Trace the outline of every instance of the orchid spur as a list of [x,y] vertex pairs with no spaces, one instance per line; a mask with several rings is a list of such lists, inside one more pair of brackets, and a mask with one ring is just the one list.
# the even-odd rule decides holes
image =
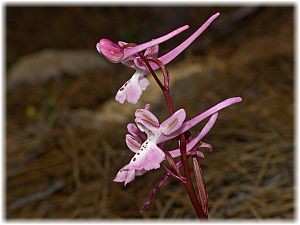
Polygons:
[[[159,49],[158,45],[170,39],[184,31],[190,27],[185,25],[163,36],[144,43],[139,45],[134,45],[121,41],[115,43],[107,39],[102,39],[97,43],[96,47],[99,53],[103,54],[108,60],[114,63],[121,63],[132,68],[136,71],[133,75],[118,91],[115,98],[117,101],[123,104],[126,101],[133,104],[136,104],[142,93],[146,89],[149,84],[149,80],[144,76],[149,72],[143,61],[140,56],[141,52],[145,50],[144,55],[146,57],[153,57],[157,58]],[[217,13],[212,16],[197,30],[188,38],[186,40],[169,52],[162,56],[158,57],[158,59],[162,64],[166,65],[179,55],[183,51],[198,37],[206,30],[206,28],[221,14]],[[154,71],[160,68],[159,66],[152,62],[149,62],[151,66]]]

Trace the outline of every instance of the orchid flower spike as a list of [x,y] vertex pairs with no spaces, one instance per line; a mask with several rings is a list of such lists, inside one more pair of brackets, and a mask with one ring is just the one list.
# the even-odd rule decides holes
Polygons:
[[[114,63],[119,63],[119,62],[136,70],[132,77],[119,89],[115,98],[117,101],[123,104],[126,101],[135,105],[143,92],[149,84],[148,79],[144,76],[148,73],[148,69],[146,68],[144,63],[138,54],[143,51],[146,58],[150,56],[153,57],[157,57],[159,48],[158,45],[170,39],[184,31],[190,27],[185,25],[165,35],[139,45],[133,46],[127,46],[127,43],[122,41],[115,43],[107,39],[102,39],[97,43],[96,47],[99,53],[103,54],[108,60]],[[157,58],[165,65],[172,61],[176,57],[183,51],[198,37],[204,32],[207,28],[221,13],[217,13],[212,16],[195,32],[188,38],[183,42],[172,50],[164,55]],[[152,62],[149,62],[153,70],[159,69],[159,66]]]
[[[211,146],[202,142],[203,137],[208,133],[213,126],[220,110],[233,104],[238,103],[242,100],[240,97],[236,97],[227,99],[188,121],[184,122],[186,117],[186,113],[184,109],[180,109],[160,124],[157,118],[149,110],[149,104],[143,109],[136,110],[135,114],[136,120],[135,118],[136,125],[131,123],[127,126],[129,134],[126,135],[126,143],[129,149],[135,153],[130,162],[119,171],[114,181],[117,182],[124,182],[125,185],[135,179],[135,176],[139,176],[150,170],[159,168],[161,163],[165,158],[165,152],[161,149],[159,144],[162,144],[169,140],[173,139],[196,125],[210,116],[209,120],[198,135],[187,143],[187,152],[191,151],[196,146],[200,143],[200,147],[206,147],[211,148]],[[171,157],[176,157],[180,156],[180,149],[175,149],[170,151]],[[198,156],[202,156],[200,152]]]

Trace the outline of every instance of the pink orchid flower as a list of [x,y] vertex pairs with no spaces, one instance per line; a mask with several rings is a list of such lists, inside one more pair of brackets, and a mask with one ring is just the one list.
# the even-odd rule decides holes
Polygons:
[[[180,109],[160,124],[158,120],[149,110],[149,105],[146,105],[145,109],[138,109],[135,114],[136,118],[135,121],[137,126],[131,123],[127,127],[129,132],[126,136],[126,143],[130,150],[131,150],[136,154],[132,157],[131,161],[118,172],[114,181],[117,182],[124,182],[125,185],[135,179],[135,177],[143,174],[150,170],[159,168],[161,163],[165,158],[165,153],[158,145],[164,143],[169,140],[173,139],[196,125],[210,116],[209,120],[198,135],[190,140],[187,144],[187,153],[191,152],[200,142],[200,147],[206,147],[211,149],[211,145],[202,142],[203,137],[208,133],[213,126],[220,110],[234,104],[241,102],[242,98],[238,97],[234,97],[225,100],[207,110],[201,114],[188,121],[184,122],[186,115],[184,109]],[[176,157],[180,156],[180,149],[169,150],[172,157]],[[203,153],[198,153],[198,156],[203,157]]]
[[[140,109],[136,110],[135,115],[136,117],[135,121],[140,132],[139,132],[135,126],[131,126],[130,134],[126,134],[126,142],[130,150],[132,150],[135,154],[131,160],[129,164],[124,167],[118,172],[117,176],[114,181],[119,182],[125,181],[125,185],[132,180],[137,176],[141,175],[150,170],[159,168],[161,163],[165,158],[165,153],[157,145],[157,141],[161,134],[165,134],[166,135],[171,134],[178,129],[179,129],[185,119],[186,115],[185,111],[181,109],[176,112],[170,117],[160,124],[158,120],[148,109],[150,105],[146,105],[145,109]],[[145,141],[141,136],[141,132],[145,132],[147,137]]]
[[[126,46],[128,43],[120,41],[117,44],[107,39],[102,39],[97,43],[96,47],[99,53],[103,54],[108,60],[114,63],[118,63],[120,62],[136,70],[134,74],[119,90],[115,98],[117,101],[123,104],[126,100],[130,103],[136,104],[142,93],[146,88],[149,84],[148,79],[144,76],[148,73],[148,69],[145,66],[142,60],[138,54],[139,53],[145,50],[144,57],[157,57],[159,48],[158,45],[170,39],[189,28],[189,26],[185,25],[161,37],[152,40],[142,44],[135,46]],[[172,50],[164,55],[157,58],[165,65],[172,61],[176,57],[183,51],[198,37],[199,37],[206,28],[221,14],[217,13],[212,16],[195,32],[188,38],[183,42]],[[159,66],[152,62],[150,64],[154,71],[160,68]]]

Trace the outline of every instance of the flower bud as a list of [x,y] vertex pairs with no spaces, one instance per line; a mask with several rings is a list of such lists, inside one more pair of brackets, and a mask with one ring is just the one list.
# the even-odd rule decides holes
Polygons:
[[99,53],[103,54],[108,60],[114,63],[117,63],[121,61],[124,55],[123,50],[119,45],[107,39],[102,39],[97,43],[96,47]]

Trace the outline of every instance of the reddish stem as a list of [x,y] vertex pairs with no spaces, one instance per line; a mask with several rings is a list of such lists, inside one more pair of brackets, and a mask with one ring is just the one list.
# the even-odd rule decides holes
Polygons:
[[[172,103],[170,94],[169,87],[167,86],[162,85],[161,81],[159,79],[154,71],[150,65],[148,61],[142,53],[139,53],[139,55],[141,58],[145,63],[148,69],[158,84],[162,91],[164,95],[167,105],[170,114],[171,116],[174,112],[174,108]],[[168,72],[165,74],[164,72],[164,78],[165,82],[163,83],[167,84],[165,83],[169,84],[168,80],[169,80]],[[164,67],[163,72],[166,71],[167,71],[165,67]],[[160,64],[157,65],[161,66],[162,65]],[[153,62],[157,63],[156,61]],[[164,65],[162,63],[163,67]]]
[[190,199],[196,212],[198,216],[198,218],[207,219],[208,219],[208,217],[206,213],[204,212],[197,196],[194,189],[192,182],[190,169],[188,163],[188,158],[186,152],[186,139],[184,134],[183,133],[180,137],[180,145],[181,159],[183,164],[184,174],[186,178],[186,184],[184,184],[187,191]]
[[164,87],[168,89],[169,89],[169,82],[170,78],[169,77],[169,73],[167,69],[163,63],[159,60],[157,58],[151,57],[147,57],[147,60],[150,61],[154,62],[155,63],[159,66],[163,73],[164,77]]
[[165,88],[164,86],[159,79],[153,70],[145,56],[141,53],[138,53],[141,58],[145,63],[150,72],[155,80],[158,84],[162,91],[164,92]]
[[[186,178],[186,183],[183,183],[190,199],[195,210],[197,214],[198,218],[204,219],[208,219],[207,215],[204,213],[194,189],[192,182],[190,169],[188,163],[188,158],[186,152],[186,139],[183,133],[180,136],[180,144],[181,160],[183,164],[184,172],[184,174]],[[174,109],[171,98],[169,88],[168,86],[163,86],[152,68],[147,60],[144,55],[140,54],[139,55],[141,58],[145,63],[148,69],[154,78],[156,80],[164,95],[170,115],[174,114]],[[160,64],[155,61],[157,60],[150,60],[157,64],[161,67],[163,67],[162,72],[163,70],[165,81],[166,84],[166,77],[169,80],[168,73],[165,73],[166,69],[165,66]],[[170,83],[168,82],[167,82],[168,85]]]

